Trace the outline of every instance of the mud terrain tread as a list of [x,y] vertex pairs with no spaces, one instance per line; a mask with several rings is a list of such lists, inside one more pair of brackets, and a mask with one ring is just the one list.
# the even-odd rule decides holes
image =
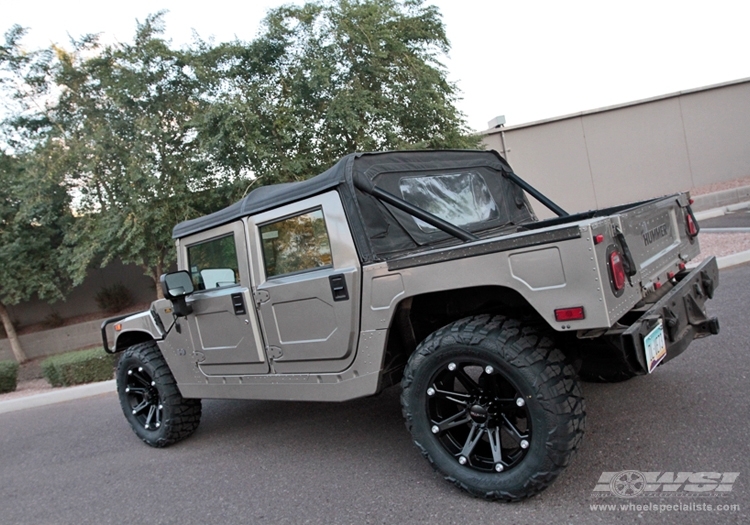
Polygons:
[[[164,421],[156,439],[144,434],[142,430],[135,425],[132,419],[128,417],[128,421],[136,434],[145,442],[150,445],[159,448],[166,447],[190,436],[198,427],[201,419],[202,407],[200,399],[186,399],[181,396],[174,378],[161,352],[155,342],[150,341],[134,345],[125,350],[123,355],[118,364],[117,377],[121,375],[121,368],[124,368],[131,359],[135,359],[152,369],[152,379],[157,383],[161,402],[166,408],[165,415],[170,414]],[[118,395],[121,388],[118,381]],[[126,408],[123,404],[123,409],[128,416]]]
[[556,349],[552,340],[540,334],[536,328],[516,319],[500,316],[480,315],[459,320],[438,330],[426,338],[411,356],[406,367],[402,381],[402,411],[408,430],[413,434],[413,410],[409,405],[409,392],[416,371],[427,357],[445,345],[456,344],[482,347],[495,353],[516,367],[538,369],[535,373],[537,379],[534,385],[536,396],[543,408],[554,416],[558,424],[549,430],[546,449],[549,468],[535,473],[527,480],[521,490],[513,492],[503,491],[479,492],[457,479],[446,474],[418,441],[414,440],[421,453],[444,478],[474,496],[490,500],[517,501],[541,492],[555,480],[580,445],[585,431],[585,406],[581,390],[574,370],[563,353]]

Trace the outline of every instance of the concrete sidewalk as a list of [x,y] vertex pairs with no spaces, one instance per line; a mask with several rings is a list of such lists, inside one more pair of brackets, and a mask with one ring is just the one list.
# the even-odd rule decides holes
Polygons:
[[10,400],[0,401],[0,414],[28,408],[43,406],[112,392],[116,392],[116,385],[115,380],[102,381],[104,382],[93,383],[64,388],[55,389],[51,391],[22,397],[18,397]]
[[[114,379],[103,382],[58,389],[42,393],[0,401],[0,414],[30,408],[48,405],[117,391]],[[722,206],[695,212],[698,221],[720,216],[733,211],[750,207],[750,187],[747,187],[747,195],[741,191],[735,190],[727,190],[734,193],[729,195],[724,192],[717,192],[724,194],[718,197],[711,197],[712,194],[696,197],[696,205],[699,198],[710,197],[703,202],[722,202]],[[750,250],[748,250],[717,258],[720,269],[750,262]],[[743,201],[737,200],[743,195],[747,198]]]

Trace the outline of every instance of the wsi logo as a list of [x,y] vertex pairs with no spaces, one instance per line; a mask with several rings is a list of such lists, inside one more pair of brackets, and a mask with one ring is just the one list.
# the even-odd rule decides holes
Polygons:
[[739,472],[643,472],[635,470],[627,470],[618,472],[603,472],[592,492],[597,493],[608,492],[618,497],[625,498],[631,498],[642,495],[661,495],[679,493],[689,493],[693,494],[721,492],[731,492],[735,480],[739,477]]

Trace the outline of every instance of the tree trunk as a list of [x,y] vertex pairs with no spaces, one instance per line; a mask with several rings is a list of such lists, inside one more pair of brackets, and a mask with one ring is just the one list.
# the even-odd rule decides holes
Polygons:
[[160,257],[157,263],[155,270],[155,278],[157,299],[164,299],[164,296],[160,281],[161,275],[163,272],[163,266],[162,257]]
[[152,267],[143,265],[142,267],[146,270],[146,275],[150,276],[154,282],[157,299],[164,299],[163,291],[161,287],[160,278],[162,269],[162,265],[158,262],[156,268]]
[[20,341],[4,304],[0,301],[0,319],[1,319],[11,347],[13,353],[16,360],[19,364],[28,360],[21,346]]

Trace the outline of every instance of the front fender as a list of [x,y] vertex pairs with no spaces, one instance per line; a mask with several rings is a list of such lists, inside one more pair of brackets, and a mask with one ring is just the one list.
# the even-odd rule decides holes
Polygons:
[[[149,340],[162,340],[165,334],[164,330],[159,326],[161,322],[157,322],[152,311],[145,311],[134,314],[129,314],[108,319],[101,324],[102,338],[105,351],[109,353],[115,353],[133,344]],[[114,341],[113,347],[109,347],[109,336],[110,332]],[[111,331],[108,328],[112,326]]]

